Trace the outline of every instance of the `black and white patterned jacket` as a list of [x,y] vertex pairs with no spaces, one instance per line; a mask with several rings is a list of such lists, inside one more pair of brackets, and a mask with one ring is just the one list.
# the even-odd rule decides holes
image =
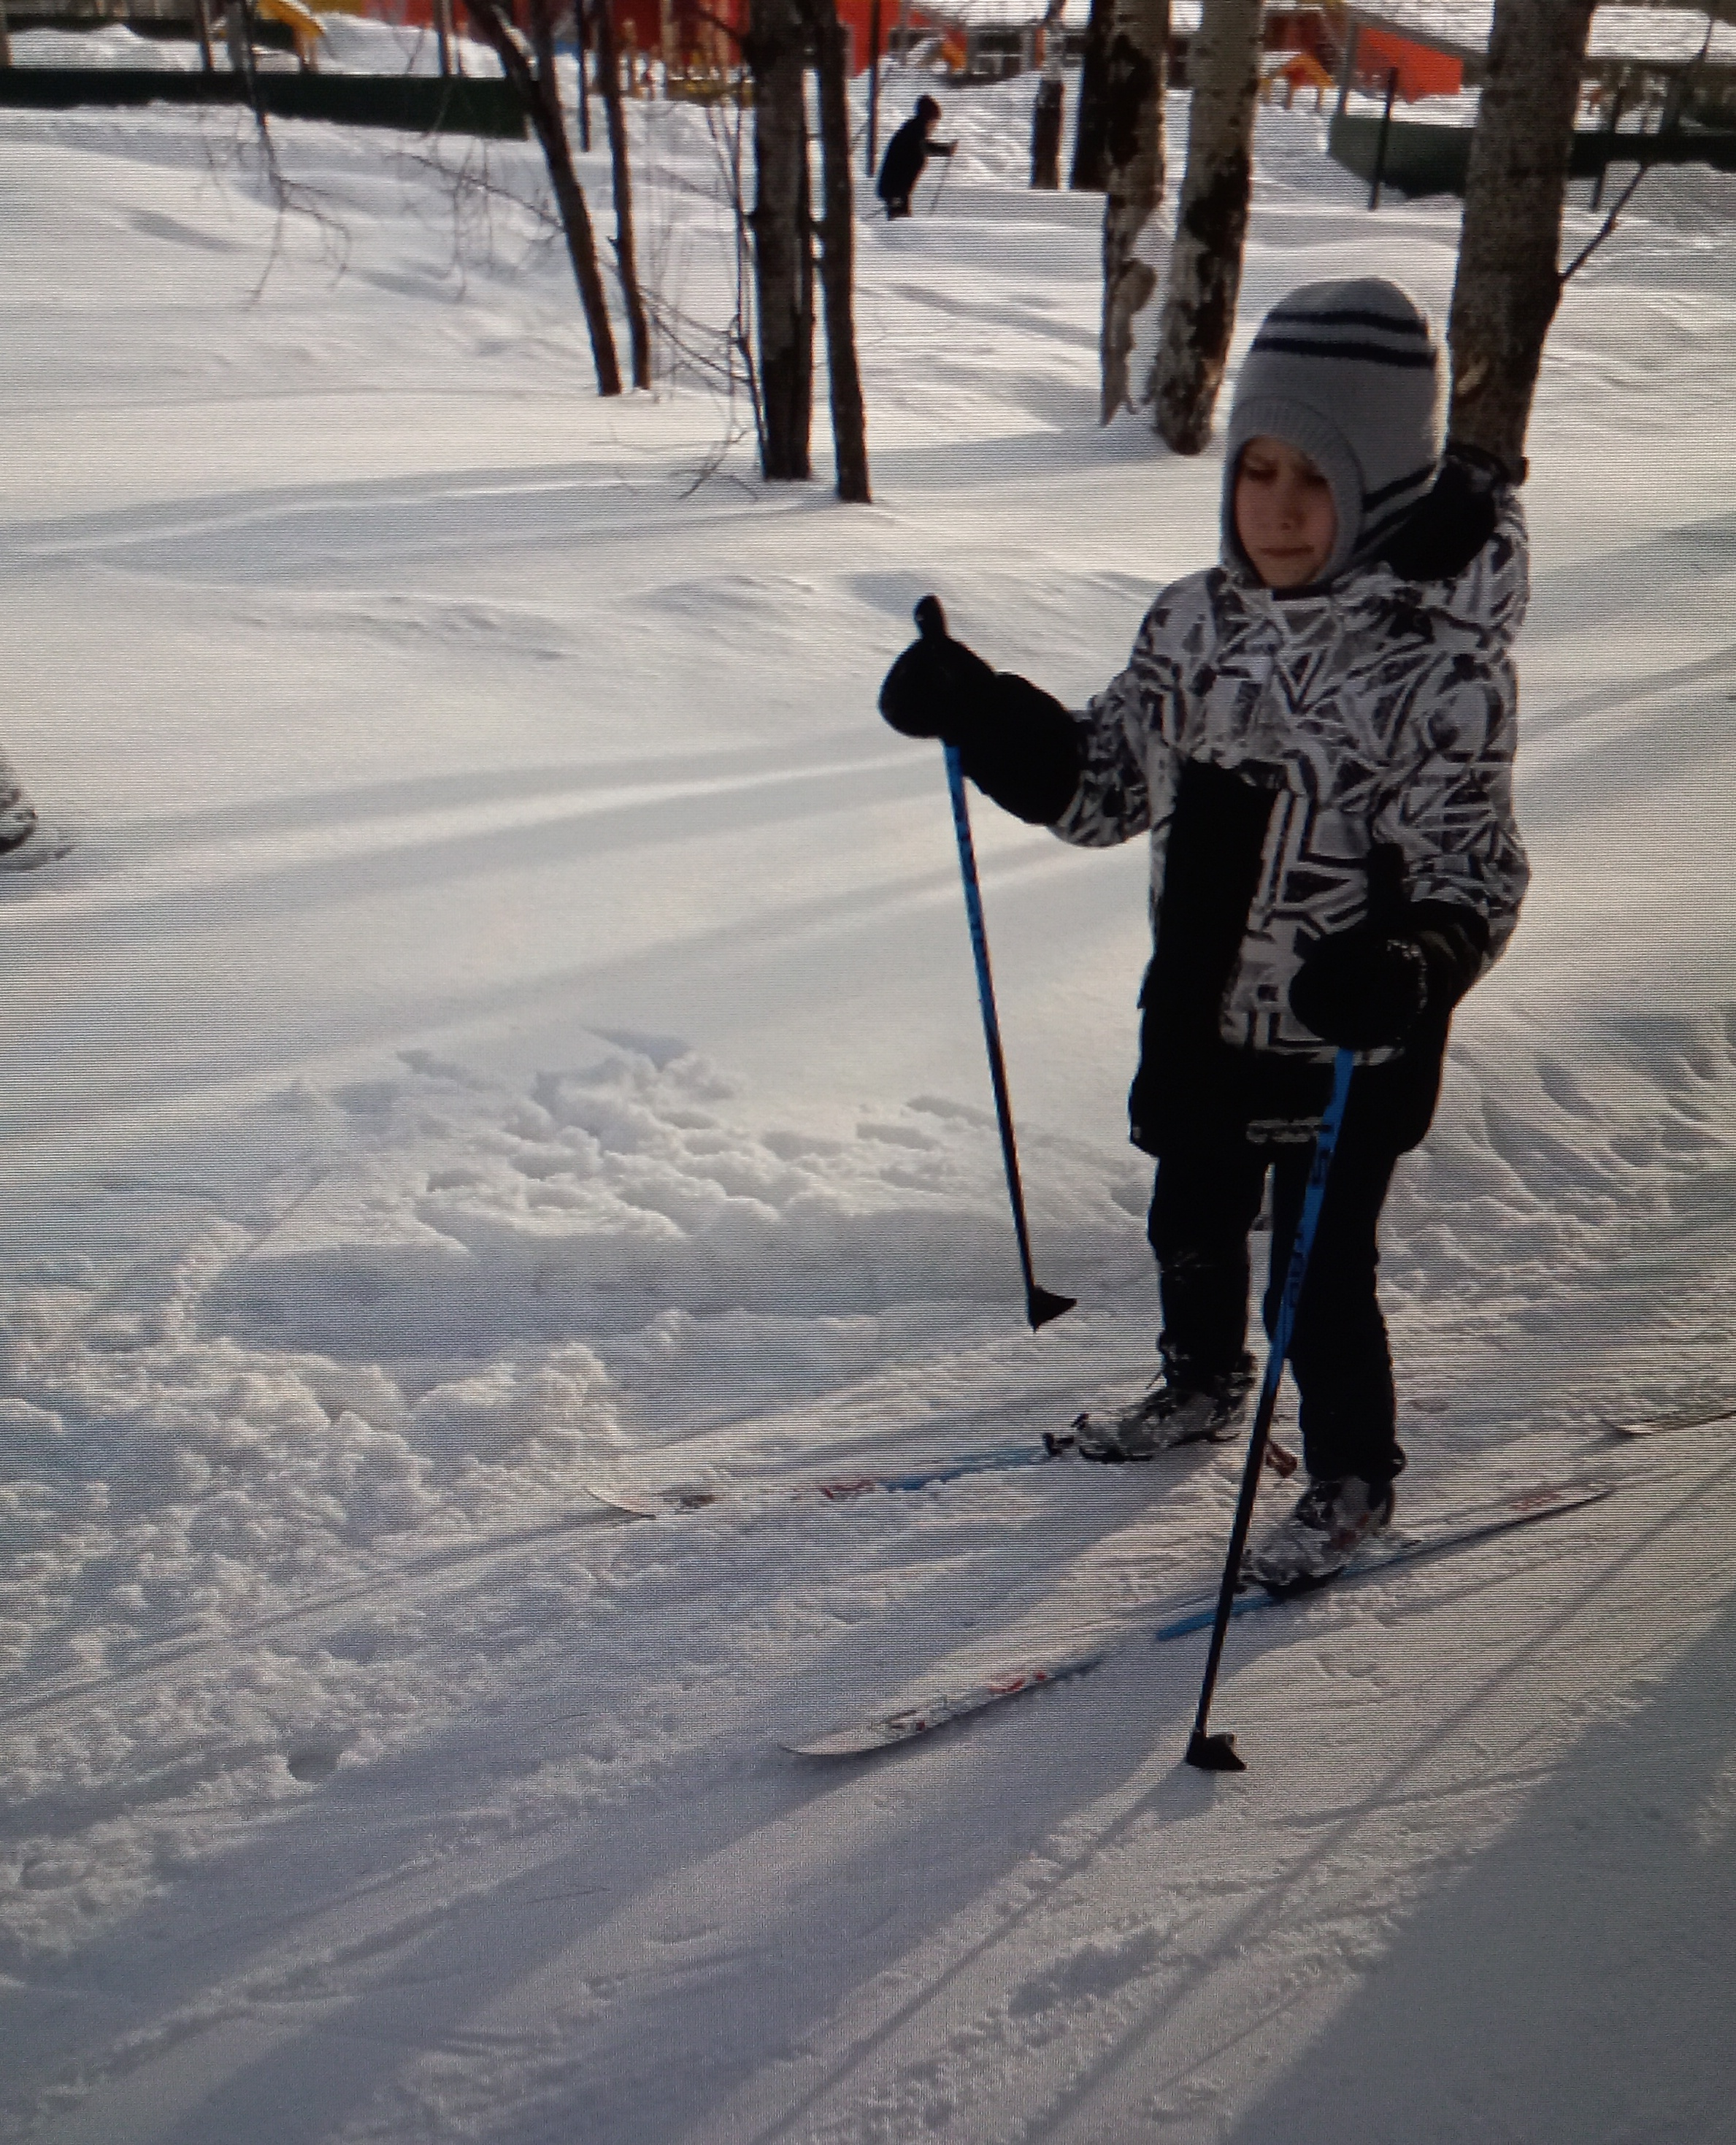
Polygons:
[[[1198,1012],[1181,1001],[1209,974],[1216,1039],[1231,1050],[1323,1065],[1334,1055],[1290,1010],[1289,989],[1303,953],[1316,938],[1359,924],[1370,913],[1372,878],[1407,908],[1449,908],[1466,921],[1487,968],[1513,933],[1529,874],[1511,803],[1517,688],[1510,650],[1527,606],[1527,544],[1522,509],[1507,491],[1487,543],[1451,580],[1408,582],[1380,561],[1350,571],[1322,593],[1289,597],[1265,589],[1244,569],[1221,566],[1171,585],[1152,604],[1123,673],[1074,717],[1083,764],[1079,785],[1054,831],[1074,844],[1106,846],[1150,833],[1157,958],[1147,986],[1147,1053],[1201,1040]],[[1445,1018],[1405,1047],[1413,1057],[1434,1055],[1422,1123],[1432,1108]],[[1239,843],[1247,854],[1245,873],[1222,859]],[[1177,847],[1191,819],[1185,869]],[[1404,1053],[1366,1053],[1370,1065]]]

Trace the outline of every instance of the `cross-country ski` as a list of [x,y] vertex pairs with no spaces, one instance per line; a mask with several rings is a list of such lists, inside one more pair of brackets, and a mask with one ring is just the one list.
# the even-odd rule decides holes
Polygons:
[[[816,1498],[838,1504],[875,1491],[911,1492],[982,1474],[1008,1471],[1042,1466],[1077,1453],[1077,1437],[1071,1432],[1048,1435],[1041,1443],[995,1448],[900,1471],[848,1474],[828,1481],[792,1485],[749,1481],[725,1486],[639,1487],[588,1481],[582,1486],[587,1496],[632,1515],[654,1518],[695,1512],[744,1496]],[[1296,1456],[1280,1442],[1271,1441],[1266,1456],[1267,1470],[1280,1481],[1287,1479],[1298,1468]],[[1207,1446],[1211,1441],[1198,1437],[1165,1449],[1182,1454]]]
[[[1062,1640],[1053,1650],[1008,1662],[966,1681],[895,1705],[877,1717],[783,1744],[793,1754],[818,1758],[861,1755],[905,1742],[988,1705],[1090,1671],[1133,1637],[1147,1634],[1161,1641],[1178,1639],[1207,1627],[1213,1619],[1213,1597],[1203,1595],[1125,1615],[1094,1630]],[[1392,1529],[1363,1541],[1336,1577],[1301,1595],[1284,1597],[1251,1583],[1241,1589],[1231,1613],[1236,1615],[1286,1605],[1286,1600],[1319,1600],[1328,1587],[1335,1590],[1374,1572],[1485,1539],[1604,1499],[1614,1485],[1542,1486],[1410,1527]]]

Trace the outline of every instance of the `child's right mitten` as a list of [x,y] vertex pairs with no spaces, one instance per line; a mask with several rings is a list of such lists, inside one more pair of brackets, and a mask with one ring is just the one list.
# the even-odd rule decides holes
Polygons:
[[1082,761],[1077,729],[1063,705],[1016,674],[996,673],[963,643],[930,632],[908,646],[889,670],[881,689],[879,707],[885,721],[905,736],[938,739],[958,750],[966,774],[1005,809],[1031,824],[1051,825],[1062,815],[1077,792]]
[[935,739],[962,748],[976,733],[989,710],[997,675],[992,668],[964,644],[948,637],[927,633],[910,644],[894,662],[883,682],[878,704],[884,720],[904,736]]

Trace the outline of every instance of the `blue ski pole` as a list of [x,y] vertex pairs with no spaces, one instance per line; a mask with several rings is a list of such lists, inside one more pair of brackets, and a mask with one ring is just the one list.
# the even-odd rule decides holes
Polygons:
[[1196,1718],[1186,1754],[1186,1763],[1204,1770],[1240,1771],[1247,1768],[1235,1749],[1233,1733],[1207,1734],[1207,1723],[1221,1659],[1240,1577],[1271,1422],[1332,1161],[1341,1127],[1354,1063],[1353,1052],[1341,1048],[1335,1060],[1332,1094],[1320,1128],[1268,1354],[1212,1627],[1212,1635]]
[[[987,1053],[1008,1190],[1027,1299],[1027,1318],[1033,1331],[1075,1306],[1077,1300],[1044,1290],[1035,1281],[988,953],[961,759],[956,747],[945,746],[945,759]],[[931,595],[922,599],[915,608],[915,621],[924,640],[944,641],[948,638],[944,615],[938,599]]]

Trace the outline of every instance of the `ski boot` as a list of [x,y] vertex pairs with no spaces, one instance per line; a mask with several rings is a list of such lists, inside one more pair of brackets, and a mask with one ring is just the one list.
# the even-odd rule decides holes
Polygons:
[[1243,1561],[1243,1578],[1278,1595],[1300,1593],[1325,1583],[1342,1570],[1361,1545],[1390,1525],[1395,1507],[1395,1493],[1390,1481],[1377,1487],[1356,1476],[1311,1482],[1291,1511]]
[[1068,1439],[1052,1441],[1052,1449],[1064,1450],[1069,1443],[1086,1459],[1106,1462],[1142,1461],[1176,1446],[1200,1441],[1224,1442],[1233,1441],[1245,1418],[1254,1381],[1252,1361],[1245,1356],[1234,1369],[1202,1380],[1171,1361],[1139,1397],[1112,1413],[1095,1416],[1087,1411],[1074,1419]]

